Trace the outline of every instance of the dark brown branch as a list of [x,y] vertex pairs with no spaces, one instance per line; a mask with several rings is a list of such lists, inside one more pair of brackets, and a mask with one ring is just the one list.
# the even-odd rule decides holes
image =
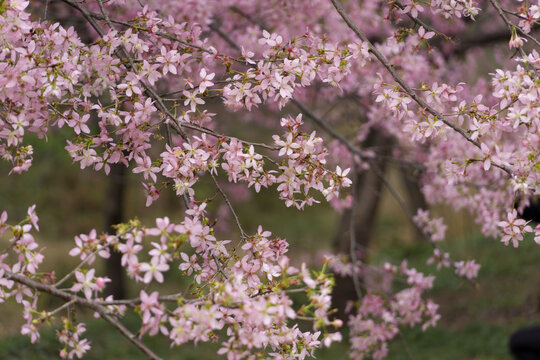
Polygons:
[[133,344],[145,354],[149,359],[156,360],[161,360],[161,358],[157,355],[138,339],[136,335],[130,332],[126,327],[113,317],[111,312],[104,306],[96,302],[78,296],[59,289],[52,285],[42,283],[31,279],[23,275],[11,273],[6,271],[6,277],[11,280],[35,290],[49,294],[68,302],[76,303],[80,305],[95,311],[103,318],[118,330]]
[[231,203],[228,197],[223,190],[219,184],[215,176],[210,172],[209,172],[212,179],[216,187],[226,203],[234,218],[237,226],[240,232],[242,240],[246,240],[247,236],[242,227],[238,216]]

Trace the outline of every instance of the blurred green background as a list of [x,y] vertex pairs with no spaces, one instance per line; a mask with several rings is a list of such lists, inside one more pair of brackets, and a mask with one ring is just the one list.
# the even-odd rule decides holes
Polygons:
[[[369,258],[372,263],[387,261],[399,262],[404,257],[421,271],[435,272],[437,276],[434,288],[429,294],[440,306],[442,318],[438,326],[425,331],[405,329],[402,336],[392,342],[389,359],[510,359],[507,346],[510,334],[521,326],[540,323],[540,248],[529,238],[517,249],[506,247],[496,240],[482,237],[467,215],[440,208],[431,210],[437,215],[444,216],[449,227],[448,240],[440,245],[456,259],[476,259],[482,266],[478,280],[474,285],[455,276],[448,270],[437,271],[426,265],[426,260],[432,253],[431,245],[414,240],[414,232],[399,207],[387,192],[383,190],[381,206]],[[78,262],[66,254],[73,246],[73,236],[95,229],[105,231],[103,210],[107,184],[106,175],[88,169],[80,171],[64,149],[65,143],[60,136],[50,136],[48,141],[27,138],[35,148],[34,164],[26,174],[6,176],[10,169],[7,163],[0,162],[0,210],[7,210],[11,221],[18,221],[25,217],[28,206],[36,204],[42,230],[35,237],[44,248],[45,261],[41,268],[45,272],[54,268],[59,275],[65,273]],[[247,231],[254,233],[259,224],[291,243],[290,255],[295,263],[306,261],[317,267],[316,253],[329,249],[339,224],[339,216],[326,204],[315,205],[302,212],[286,208],[273,191],[263,191],[234,204]],[[54,337],[58,324],[44,325],[40,342],[31,346],[29,338],[19,335],[22,322],[21,310],[16,303],[0,304],[0,359],[48,359],[57,357],[60,346]],[[150,226],[155,217],[168,216],[179,223],[184,216],[180,200],[170,192],[164,192],[161,198],[149,208],[144,207],[145,200],[139,177],[131,175],[127,177],[126,218],[138,217]],[[87,318],[87,336],[94,346],[85,359],[144,359],[142,355],[108,324],[93,319],[89,313],[82,313],[80,317]],[[217,344],[186,345],[171,349],[167,341],[145,337],[144,341],[165,359],[214,359]],[[337,344],[316,354],[318,359],[346,359],[347,344]],[[197,189],[199,195],[215,198],[209,210],[216,217],[221,202],[207,179]],[[135,332],[139,323],[135,317],[128,316],[125,322]],[[55,299],[43,298],[42,305],[46,307],[58,304]],[[234,229],[223,228],[222,237],[234,236]],[[400,185],[391,171],[389,176],[400,190]]]

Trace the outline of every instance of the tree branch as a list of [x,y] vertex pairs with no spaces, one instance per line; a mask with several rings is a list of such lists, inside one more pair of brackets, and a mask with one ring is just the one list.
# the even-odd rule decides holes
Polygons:
[[[523,31],[520,27],[514,25],[508,18],[504,12],[504,11],[500,5],[497,0],[489,0],[490,2],[497,11],[502,19],[508,27],[511,32],[515,29],[523,35],[523,36],[532,41],[538,46],[540,47],[540,42],[536,39]],[[526,58],[526,55],[522,47],[519,47],[519,51],[522,57]]]
[[95,302],[78,296],[56,288],[55,286],[39,282],[22,275],[9,272],[5,272],[7,278],[35,290],[49,294],[62,299],[68,302],[79,304],[95,311],[118,330],[133,344],[146,355],[149,359],[156,360],[161,360],[161,358],[152,351],[122,324],[112,316],[110,311],[106,307]]
[[[408,94],[418,105],[436,118],[439,119],[449,127],[460,134],[469,142],[478,148],[480,148],[480,143],[470,137],[467,131],[452,122],[446,117],[428,104],[420,97],[413,90],[399,75],[385,57],[373,44],[361,30],[354,24],[341,5],[337,0],[330,0],[334,6],[334,7],[348,26],[360,39],[368,44],[369,49],[379,61],[387,70],[395,81],[400,85],[404,92]],[[504,171],[511,176],[516,176],[512,170],[507,166],[503,164],[492,162],[492,165]]]

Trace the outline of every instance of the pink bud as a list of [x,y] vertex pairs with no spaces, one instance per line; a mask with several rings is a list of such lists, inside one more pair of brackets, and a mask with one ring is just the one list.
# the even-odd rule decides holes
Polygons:
[[96,280],[96,284],[99,290],[101,290],[105,287],[106,283],[111,281],[110,279],[102,277],[97,277]]

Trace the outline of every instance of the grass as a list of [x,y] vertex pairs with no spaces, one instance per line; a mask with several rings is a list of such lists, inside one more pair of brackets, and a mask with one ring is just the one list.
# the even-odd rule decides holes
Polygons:
[[[407,346],[412,359],[502,359],[510,359],[507,346],[510,335],[520,327],[540,323],[539,305],[540,293],[540,279],[537,275],[540,269],[540,248],[532,241],[532,237],[524,240],[519,249],[508,248],[496,241],[478,235],[463,239],[452,241],[441,245],[445,250],[449,250],[456,259],[475,258],[482,266],[478,279],[473,283],[461,280],[447,270],[440,271],[430,296],[439,304],[442,317],[438,327],[423,332],[419,330],[405,330],[403,338],[393,343],[390,359],[409,359],[405,349]],[[416,245],[403,248],[391,247],[397,256],[407,254],[411,264],[424,271],[429,268],[424,262],[430,251],[429,246]],[[381,248],[380,255],[388,253]]]

